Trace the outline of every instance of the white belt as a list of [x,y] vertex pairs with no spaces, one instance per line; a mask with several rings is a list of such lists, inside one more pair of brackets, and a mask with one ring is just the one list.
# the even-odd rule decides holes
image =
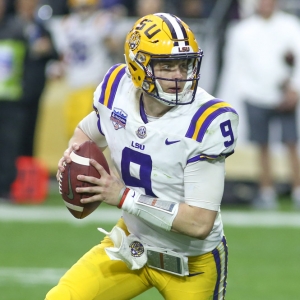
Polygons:
[[108,247],[104,249],[111,260],[120,260],[126,263],[127,267],[132,270],[141,269],[146,263],[149,267],[180,276],[186,276],[189,274],[188,265],[188,258],[171,250],[155,247],[151,247],[147,245],[143,245],[139,239],[133,234],[126,236],[125,232],[119,226],[114,226],[110,233],[101,228],[97,229],[111,238],[114,244],[114,247]]

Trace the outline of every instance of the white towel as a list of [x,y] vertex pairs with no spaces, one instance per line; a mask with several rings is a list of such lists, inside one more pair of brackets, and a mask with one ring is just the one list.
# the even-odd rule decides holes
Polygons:
[[114,244],[114,247],[108,247],[104,249],[111,260],[120,260],[126,263],[129,269],[134,270],[142,268],[146,264],[147,260],[147,256],[146,249],[137,237],[131,234],[127,237],[125,233],[119,226],[114,226],[110,233],[101,228],[98,228],[99,231],[105,234],[110,237]]

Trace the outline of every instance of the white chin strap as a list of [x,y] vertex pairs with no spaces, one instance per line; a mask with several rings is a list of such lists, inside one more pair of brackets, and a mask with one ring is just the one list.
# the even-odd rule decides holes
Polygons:
[[163,104],[169,106],[176,106],[176,94],[177,96],[177,102],[181,102],[182,103],[187,102],[189,101],[191,96],[192,96],[191,85],[192,87],[192,82],[190,81],[186,82],[182,92],[173,94],[164,92],[161,86],[158,81],[159,80],[155,80],[156,85],[158,94],[159,97],[168,101],[172,103],[168,103],[160,99],[156,98],[154,98]]

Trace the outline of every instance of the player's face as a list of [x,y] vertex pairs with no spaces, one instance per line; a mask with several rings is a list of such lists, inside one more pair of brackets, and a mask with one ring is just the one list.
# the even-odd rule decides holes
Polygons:
[[257,5],[257,10],[260,15],[265,18],[269,18],[273,13],[276,7],[276,0],[260,0]]
[[154,63],[154,73],[155,77],[170,79],[169,80],[157,79],[161,86],[164,92],[169,93],[180,93],[183,89],[186,81],[179,81],[175,82],[174,79],[183,80],[187,79],[188,65],[189,61],[185,59],[180,60],[168,60],[158,61]]

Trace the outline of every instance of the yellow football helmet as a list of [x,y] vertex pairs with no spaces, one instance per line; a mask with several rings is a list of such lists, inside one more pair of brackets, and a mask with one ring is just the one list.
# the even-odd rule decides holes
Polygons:
[[[199,47],[194,35],[190,28],[182,20],[175,16],[167,13],[155,13],[157,14],[148,15],[138,20],[134,25],[132,29],[127,35],[125,43],[125,56],[127,67],[127,72],[130,75],[134,85],[164,104],[172,106],[189,104],[194,101],[200,75],[200,70],[203,52]],[[171,79],[156,77],[153,68],[153,62],[175,59],[188,60],[188,70],[186,79]],[[179,82],[185,82],[183,90],[173,94],[164,92],[157,79],[162,80],[174,81],[177,86]]]

